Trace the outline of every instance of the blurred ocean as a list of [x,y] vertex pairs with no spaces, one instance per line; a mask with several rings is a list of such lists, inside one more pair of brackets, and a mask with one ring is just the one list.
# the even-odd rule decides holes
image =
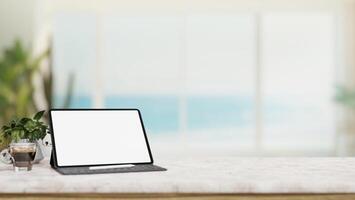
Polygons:
[[[225,130],[223,131],[235,129],[239,130],[255,127],[254,110],[254,101],[253,97],[243,96],[190,96],[186,98],[186,127],[188,131],[195,132],[214,130]],[[155,134],[164,133],[172,133],[180,131],[180,119],[181,109],[180,101],[178,96],[170,96],[148,95],[146,96],[106,96],[104,104],[104,108],[137,108],[141,111],[146,129],[150,132]],[[327,114],[321,107],[312,104],[292,103],[283,99],[278,101],[267,99],[263,105],[263,119],[266,130],[272,128],[272,133],[277,129],[296,131],[301,123],[306,129],[321,128],[328,128],[324,125],[331,123],[326,116]],[[77,95],[72,98],[71,108],[91,108],[93,104],[90,96],[81,95]],[[55,99],[55,107],[60,108],[62,104],[63,98],[58,96]]]
[[[238,127],[242,128],[253,125],[253,97],[226,96],[218,97],[193,96],[186,99],[187,123],[187,128],[191,130],[207,129],[230,128]],[[106,96],[104,108],[139,108],[143,116],[146,129],[147,129],[154,133],[167,132],[176,132],[179,130],[180,106],[179,98],[176,96],[148,96]],[[88,96],[74,96],[70,108],[90,108],[92,105],[92,99]],[[62,104],[63,97],[55,97],[55,107],[60,108]]]

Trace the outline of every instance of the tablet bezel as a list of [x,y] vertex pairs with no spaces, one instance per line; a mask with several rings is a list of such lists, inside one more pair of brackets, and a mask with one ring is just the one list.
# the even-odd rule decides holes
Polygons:
[[[134,164],[153,164],[153,158],[150,147],[145,129],[140,110],[135,108],[114,109],[91,109],[79,108],[77,109],[50,109],[49,112],[49,116],[50,128],[52,144],[52,161],[55,168],[66,167],[82,167],[101,166],[119,165]],[[52,118],[52,111],[137,111],[139,116],[143,133],[148,151],[149,154],[150,162],[129,163],[121,163],[103,164],[83,165],[58,165],[56,149],[55,141]]]

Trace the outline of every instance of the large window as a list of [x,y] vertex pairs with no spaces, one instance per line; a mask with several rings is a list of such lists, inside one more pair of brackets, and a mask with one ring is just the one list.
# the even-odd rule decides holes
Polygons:
[[54,88],[55,94],[54,98],[56,107],[60,107],[63,106],[65,97],[67,92],[67,87],[71,73],[74,77],[75,81],[75,93],[71,105],[73,107],[91,107],[93,103],[92,97],[95,91],[93,91],[95,79],[94,76],[94,70],[97,58],[96,43],[96,39],[97,37],[95,24],[96,20],[95,16],[87,14],[72,14],[67,13],[65,14],[61,14],[56,17],[54,21],[53,60]]
[[74,101],[71,107],[104,107],[109,108],[136,107],[141,109],[149,134],[159,137],[188,137],[200,142],[229,144],[235,148],[275,150],[285,149],[290,150],[312,147],[317,150],[331,150],[334,133],[334,121],[332,113],[332,95],[335,52],[334,47],[335,39],[334,14],[330,12],[310,12],[306,13],[294,12],[272,12],[220,14],[216,13],[206,14],[190,13],[169,15],[165,14],[159,15],[129,15],[62,12],[55,17],[54,30],[54,60],[57,107],[64,95],[64,85],[69,72],[75,73],[76,81]]
[[263,110],[263,127],[264,143],[267,148],[277,148],[275,147],[294,148],[301,147],[305,149],[325,149],[333,144],[334,136],[334,124],[332,104],[335,70],[335,31],[334,27],[335,25],[334,16],[327,13],[269,13],[263,15],[261,24],[262,72]]

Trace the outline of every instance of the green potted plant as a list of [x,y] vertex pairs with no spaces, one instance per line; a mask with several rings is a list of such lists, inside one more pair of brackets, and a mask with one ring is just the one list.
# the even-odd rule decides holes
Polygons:
[[341,105],[339,115],[340,120],[337,128],[338,130],[336,147],[338,155],[343,156],[355,156],[355,90],[351,88],[343,86],[337,86],[336,89],[335,101],[340,105]]
[[[33,118],[29,118],[25,117],[21,118],[16,118],[11,120],[6,124],[2,126],[0,140],[5,140],[11,143],[19,143],[17,142],[26,143],[36,143],[37,148],[36,150],[36,154],[34,162],[38,162],[44,158],[42,149],[39,141],[45,137],[47,133],[48,127],[45,123],[41,121],[41,119],[45,111],[40,111],[35,114]],[[0,141],[0,143],[2,142],[4,141]]]
[[[16,116],[29,116],[35,113],[36,111],[44,109],[48,110],[53,107],[55,93],[54,86],[51,46],[45,51],[40,54],[34,54],[30,48],[26,47],[21,40],[15,40],[13,44],[4,49],[0,49],[0,128]],[[67,87],[64,98],[63,104],[57,105],[55,107],[68,108],[70,105],[74,88],[75,77],[73,73],[70,73],[68,77]],[[10,142],[0,134],[0,153],[3,149],[7,148]],[[35,95],[37,92],[37,97],[42,97],[41,101],[36,100]],[[48,115],[43,116],[44,121],[48,121]],[[46,154],[49,154],[49,148],[46,149]],[[45,68],[48,70],[41,70],[41,68]]]

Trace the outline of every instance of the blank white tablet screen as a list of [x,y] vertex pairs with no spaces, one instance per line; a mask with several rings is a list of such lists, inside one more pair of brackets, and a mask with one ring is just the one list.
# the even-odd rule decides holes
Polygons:
[[58,166],[94,165],[107,164],[140,163],[147,163],[151,161],[140,118],[137,110],[52,110],[51,114],[55,145],[57,162]]

